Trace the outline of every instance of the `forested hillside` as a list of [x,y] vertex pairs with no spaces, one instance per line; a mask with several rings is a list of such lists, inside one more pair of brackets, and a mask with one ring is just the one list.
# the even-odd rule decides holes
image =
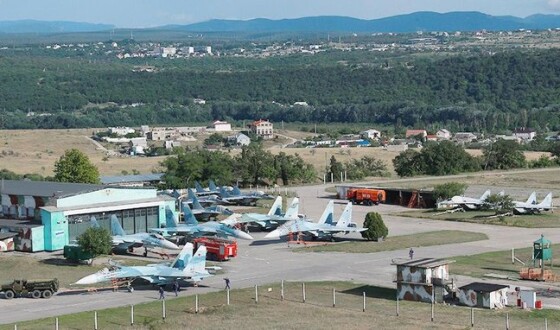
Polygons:
[[[215,59],[200,61],[177,60],[170,63],[149,62],[156,68],[155,72],[138,72],[134,69],[138,62],[94,61],[78,57],[61,59],[44,57],[6,56],[0,58],[0,128],[28,128],[95,127],[112,125],[177,124],[208,121],[219,118],[234,120],[266,118],[276,121],[312,123],[333,122],[364,122],[400,126],[443,126],[458,130],[495,131],[521,126],[556,130],[560,128],[560,50],[543,50],[539,51],[512,51],[491,55],[470,56],[462,55],[430,59],[424,57],[403,61],[379,59],[365,52],[359,60],[314,63],[309,58],[302,62],[299,57],[276,59]],[[193,98],[206,99],[206,105],[193,105]],[[290,105],[301,101],[308,102],[308,107]],[[336,58],[343,57],[343,52],[331,54]],[[291,65],[291,60],[302,65]],[[26,116],[33,111],[35,116]]]

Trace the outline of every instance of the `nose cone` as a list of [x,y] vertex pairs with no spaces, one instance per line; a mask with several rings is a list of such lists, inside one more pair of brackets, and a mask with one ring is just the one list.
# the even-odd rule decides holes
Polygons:
[[100,282],[101,282],[100,279],[97,274],[91,274],[77,281],[75,284],[80,285],[87,285],[94,284]]
[[274,230],[270,232],[266,235],[265,234],[265,238],[280,238],[280,232],[277,228],[276,230]]
[[235,236],[238,238],[248,240],[253,240],[253,237],[247,233],[243,231],[239,230],[235,230]]
[[166,241],[162,241],[163,247],[163,248],[173,250],[181,250],[181,248],[172,242],[165,240]]

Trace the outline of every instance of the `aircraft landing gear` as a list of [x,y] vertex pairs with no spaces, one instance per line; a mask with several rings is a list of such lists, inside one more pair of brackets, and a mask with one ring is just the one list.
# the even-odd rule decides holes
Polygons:
[[147,257],[148,253],[148,249],[146,247],[145,250],[143,254],[144,257]]

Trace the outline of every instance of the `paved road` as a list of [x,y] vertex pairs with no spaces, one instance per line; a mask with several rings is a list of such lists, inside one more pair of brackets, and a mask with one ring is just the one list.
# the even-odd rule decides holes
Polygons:
[[[408,249],[366,254],[324,253],[293,253],[286,242],[263,240],[265,233],[251,233],[256,237],[255,241],[239,241],[239,256],[223,265],[233,287],[250,287],[283,280],[294,281],[349,280],[373,285],[392,286],[395,270],[390,261],[395,258],[406,258]],[[384,214],[384,220],[388,227],[391,235],[398,235],[437,230],[462,230],[486,233],[491,239],[484,241],[415,248],[415,257],[425,257],[448,258],[485,252],[527,247],[544,231],[547,237],[554,242],[560,242],[560,230],[551,230],[503,227],[468,223],[448,222],[398,217],[389,214],[404,208],[387,205],[375,206],[376,210]],[[0,299],[0,324],[90,310],[126,305],[155,300],[158,296],[157,290],[137,290],[132,293],[124,292],[110,292],[71,294],[60,294],[45,304],[43,300],[17,299],[9,301]],[[302,201],[305,213],[312,218],[318,218],[328,201],[322,186],[311,186],[296,189]],[[222,275],[204,280],[204,287],[190,288],[180,293],[186,295],[221,290],[223,286]],[[372,208],[363,206],[355,206],[353,217],[359,223]],[[344,202],[336,203],[335,216],[340,215]],[[459,277],[460,285],[468,283],[471,279]]]

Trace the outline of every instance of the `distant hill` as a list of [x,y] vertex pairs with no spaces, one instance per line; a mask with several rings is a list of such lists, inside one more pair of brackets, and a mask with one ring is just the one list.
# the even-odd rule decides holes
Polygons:
[[560,27],[560,15],[533,15],[526,18],[522,18],[511,16],[494,16],[476,12],[451,12],[447,13],[425,12],[417,12],[409,14],[378,19],[368,20],[337,16],[330,16],[308,17],[293,19],[270,20],[261,18],[243,21],[239,20],[213,20],[187,25],[172,25],[161,28],[199,32],[252,32],[256,31],[269,32],[306,32],[402,32],[429,31],[472,31],[484,29],[489,30],[543,29]]
[[116,26],[105,24],[97,24],[66,21],[49,21],[27,20],[17,20],[15,21],[0,21],[0,33],[36,33],[40,34],[61,33],[90,32],[109,30],[114,28]]

